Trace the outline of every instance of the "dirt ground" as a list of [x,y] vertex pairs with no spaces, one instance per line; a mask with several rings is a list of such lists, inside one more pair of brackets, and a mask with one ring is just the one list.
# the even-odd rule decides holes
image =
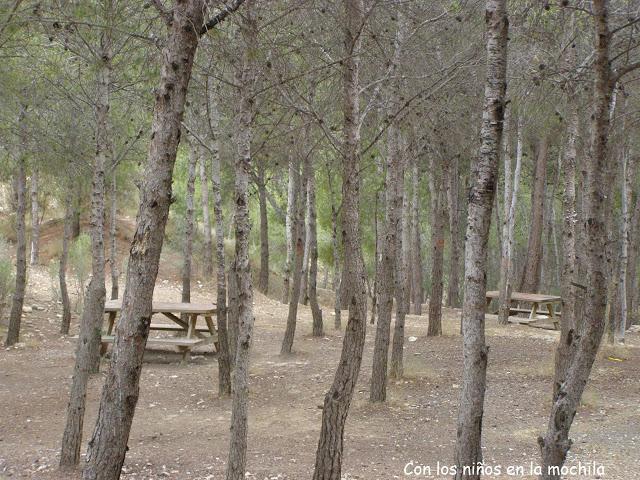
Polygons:
[[[404,478],[451,478],[436,467],[452,465],[462,357],[458,310],[445,309],[444,337],[426,338],[427,317],[408,316],[406,332],[404,380],[390,383],[388,403],[374,406],[367,402],[375,327],[369,326],[359,383],[346,428],[343,478],[377,480]],[[312,339],[310,310],[302,305],[292,356],[278,355],[288,308],[279,302],[256,293],[255,309],[256,321],[250,373],[250,422],[247,479],[311,479],[319,430],[323,396],[330,385],[342,346],[343,332],[334,330],[330,307],[324,306],[326,337]],[[215,355],[206,349],[181,366],[178,353],[147,351],[141,382],[141,390],[122,479],[224,479],[230,420],[230,399],[217,397],[217,365]],[[57,472],[57,463],[74,358],[74,340],[58,334],[61,306],[51,299],[49,274],[44,266],[30,270],[30,285],[26,305],[39,307],[24,315],[21,345],[0,351],[0,478],[71,479],[77,476]],[[529,469],[539,461],[536,437],[544,430],[548,416],[554,348],[559,333],[523,326],[497,327],[495,316],[488,316],[487,340],[490,349],[483,443],[485,462],[502,471],[486,478],[534,478]],[[589,467],[592,471],[565,478],[600,478],[626,480],[640,477],[640,339],[638,333],[632,333],[625,348],[601,352],[571,433],[575,443],[567,465]],[[101,373],[91,380],[84,434],[87,441],[94,425],[104,373],[109,363],[104,361]],[[175,278],[159,279],[155,298],[179,301],[179,285]],[[209,283],[195,283],[193,301],[213,299],[214,285]],[[507,466],[523,466],[524,475],[507,475]],[[423,475],[406,475],[407,470]]]

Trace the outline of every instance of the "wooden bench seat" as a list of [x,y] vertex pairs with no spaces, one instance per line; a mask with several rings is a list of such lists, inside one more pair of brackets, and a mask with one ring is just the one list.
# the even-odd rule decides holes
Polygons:
[[[178,332],[185,331],[184,328],[176,324],[152,323],[150,326],[150,330],[165,331],[171,331]],[[195,328],[197,332],[209,332],[208,326],[199,326]]]
[[[150,337],[147,341],[147,345],[160,345],[182,347],[193,347],[204,343],[206,339],[202,338],[173,337],[169,338],[156,338]],[[116,337],[112,335],[102,335],[102,343],[113,343]]]

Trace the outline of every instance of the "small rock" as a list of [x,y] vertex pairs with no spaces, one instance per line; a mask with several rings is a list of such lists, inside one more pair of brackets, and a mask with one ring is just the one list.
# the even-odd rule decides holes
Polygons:
[[418,338],[414,336],[410,336],[408,339],[409,342],[413,342],[417,341]]
[[33,308],[29,306],[23,306],[22,311],[24,313],[31,313],[33,310]]

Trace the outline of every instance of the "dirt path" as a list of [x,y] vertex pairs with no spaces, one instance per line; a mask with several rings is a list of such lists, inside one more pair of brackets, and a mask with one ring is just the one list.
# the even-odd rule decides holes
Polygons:
[[[374,329],[369,326],[363,369],[345,432],[344,478],[374,480],[416,477],[405,475],[405,469],[423,466],[424,478],[451,478],[437,473],[437,462],[444,466],[452,463],[459,389],[461,346],[457,333],[459,312],[445,309],[445,337],[426,338],[426,317],[408,316],[405,354],[406,378],[390,385],[388,404],[376,407],[367,403]],[[306,479],[311,478],[324,393],[330,385],[342,342],[342,333],[332,329],[333,320],[324,307],[327,337],[312,339],[310,311],[303,306],[292,357],[278,355],[286,317],[286,306],[258,294],[256,301],[256,333],[252,356],[250,407],[250,430],[247,479]],[[168,352],[147,352],[141,383],[141,394],[132,431],[123,479],[223,479],[228,445],[230,400],[217,398],[217,366],[214,354],[196,354],[187,366],[179,366],[179,355]],[[50,300],[47,269],[38,269],[30,274],[31,289],[27,304],[45,308],[25,314],[23,342],[18,348],[0,350],[0,478],[68,479],[72,477],[58,473],[56,466],[73,361],[74,341],[58,334],[60,306]],[[554,346],[558,333],[512,325],[502,330],[489,315],[488,342],[490,346],[488,387],[484,425],[485,462],[503,469],[502,473],[485,478],[513,478],[505,473],[507,465],[524,465],[526,474],[517,478],[536,478],[529,474],[530,462],[538,463],[536,436],[543,431],[547,419]],[[605,473],[601,478],[627,480],[640,477],[639,449],[640,445],[640,339],[633,333],[625,350],[614,353],[624,361],[608,360],[604,354],[599,358],[572,431],[574,442],[568,465],[604,465]],[[103,378],[102,374],[91,380],[84,439],[91,435]],[[155,297],[167,300],[179,300],[179,287],[176,281],[160,280]],[[193,300],[210,300],[213,285],[196,283]],[[599,478],[597,474],[573,475],[566,478]]]

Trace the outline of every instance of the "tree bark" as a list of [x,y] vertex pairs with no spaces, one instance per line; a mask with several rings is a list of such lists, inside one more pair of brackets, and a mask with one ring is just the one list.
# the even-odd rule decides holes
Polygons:
[[226,396],[231,394],[231,364],[235,357],[230,357],[230,349],[228,329],[227,324],[228,320],[227,309],[227,289],[225,268],[224,221],[222,205],[221,178],[221,166],[218,143],[219,117],[216,104],[210,100],[210,114],[214,131],[214,137],[212,144],[211,178],[212,182],[213,205],[215,220],[216,257],[216,277],[217,281],[216,294],[218,337],[218,390],[220,396]]
[[534,182],[531,200],[531,227],[530,227],[526,261],[523,270],[520,284],[519,291],[531,293],[538,293],[540,283],[541,265],[543,252],[542,237],[544,222],[544,204],[546,181],[546,167],[548,152],[548,139],[545,134],[539,142],[534,172]]
[[66,279],[66,275],[69,247],[71,237],[73,209],[73,191],[67,190],[65,201],[65,211],[63,232],[62,247],[61,253],[59,259],[59,283],[61,299],[63,307],[62,321],[61,322],[60,333],[64,335],[68,335],[70,326],[71,316],[71,304],[69,298]]
[[37,166],[34,167],[31,177],[31,188],[30,192],[31,200],[31,240],[30,265],[34,265],[38,262],[39,252],[40,220],[40,212],[38,196],[39,190],[39,174]]
[[204,230],[203,243],[203,247],[204,273],[207,278],[211,277],[213,273],[212,244],[212,237],[210,211],[209,190],[209,170],[207,164],[206,156],[202,154],[202,149],[199,145],[200,168],[199,173],[201,184],[201,200],[203,216],[203,226]]
[[449,278],[446,303],[448,307],[460,307],[460,289],[459,285],[460,271],[460,259],[462,255],[460,243],[462,237],[460,229],[459,186],[460,180],[459,173],[459,164],[460,160],[459,155],[455,155],[448,170],[448,185],[447,192],[449,211],[450,250],[449,263]]
[[[181,301],[184,303],[190,303],[191,299],[191,288],[192,266],[195,213],[194,199],[195,195],[195,185],[197,173],[198,152],[194,142],[186,142],[189,146],[189,156],[187,170],[186,197],[185,195],[186,209],[184,219],[183,255],[182,276],[182,284]],[[188,321],[187,315],[183,313],[182,320]]]
[[418,164],[418,160],[414,158],[412,168],[413,193],[412,206],[412,243],[411,247],[412,257],[411,261],[413,314],[418,315],[422,315],[422,303],[424,299],[423,274],[422,261],[420,219],[420,207],[419,182],[420,174]]
[[302,179],[300,173],[300,162],[296,160],[293,173],[294,177],[293,185],[294,193],[295,217],[293,227],[294,257],[293,266],[293,271],[291,275],[291,289],[289,299],[289,306],[286,327],[280,353],[284,355],[291,353],[296,328],[298,305],[300,298],[303,269],[305,234],[305,215],[306,195],[304,191]]
[[311,309],[313,322],[312,323],[312,335],[316,337],[320,337],[324,336],[322,311],[318,303],[317,292],[318,260],[317,229],[316,196],[316,189],[315,170],[310,168],[308,184],[308,219],[309,231],[308,229],[310,260],[309,271],[308,290],[309,302]]
[[235,360],[232,376],[232,409],[230,433],[230,444],[226,475],[226,480],[244,480],[246,468],[246,456],[248,429],[248,389],[250,350],[253,338],[254,317],[253,312],[253,290],[249,252],[249,240],[251,228],[251,220],[249,214],[249,180],[252,167],[251,146],[254,110],[254,99],[253,95],[256,72],[254,62],[256,56],[258,27],[255,9],[257,2],[249,0],[245,3],[245,9],[241,24],[241,37],[244,44],[242,64],[237,80],[239,87],[239,98],[235,121],[235,140],[237,149],[235,163],[235,270],[238,282],[238,335]]
[[[17,165],[15,175],[15,198],[17,199],[16,206],[16,265],[15,286],[13,295],[8,328],[5,346],[11,346],[18,343],[19,339],[22,315],[27,278],[26,277],[26,227],[25,223],[26,211],[26,183],[25,160],[23,153],[20,151],[20,156],[17,161]],[[19,119],[20,123],[24,122],[25,110],[24,106]]]
[[105,168],[110,162],[111,146],[109,122],[111,70],[111,61],[112,57],[110,31],[106,31],[101,41],[95,110],[96,120],[96,153],[94,161],[90,216],[92,259],[92,276],[87,288],[80,325],[80,331],[76,351],[76,357],[61,451],[60,466],[65,468],[77,465],[79,460],[89,375],[98,371],[100,362],[101,333],[106,295],[105,278],[105,256],[104,233],[105,203]]
[[457,425],[457,438],[455,458],[457,468],[455,479],[479,480],[480,474],[472,469],[482,460],[481,437],[485,390],[488,349],[485,342],[486,275],[487,271],[487,244],[498,174],[505,104],[508,30],[506,0],[487,0],[485,18],[487,26],[486,48],[487,52],[487,64],[480,151],[472,166],[473,183],[469,194],[468,223],[466,235],[464,297],[462,317],[463,345],[463,368],[461,396]]
[[443,287],[443,262],[445,242],[445,231],[446,215],[444,197],[442,190],[439,184],[439,179],[433,177],[437,175],[434,166],[431,167],[432,174],[430,178],[431,202],[432,234],[431,238],[432,252],[431,285],[431,290],[429,298],[429,312],[427,336],[438,336],[442,335],[442,309]]
[[257,185],[258,191],[260,218],[260,271],[258,285],[259,290],[266,295],[269,288],[269,238],[268,225],[267,202],[267,192],[265,180],[265,174],[264,167],[261,162],[258,166],[258,181]]
[[151,319],[153,291],[157,275],[165,228],[170,206],[172,174],[179,142],[186,95],[198,41],[198,27],[203,24],[204,0],[191,0],[176,3],[168,36],[163,51],[159,86],[157,90],[147,164],[140,194],[140,203],[128,265],[121,314],[115,330],[115,342],[113,347],[109,371],[105,379],[96,426],[87,451],[87,464],[83,473],[83,480],[113,480],[118,478],[125,458],[130,430],[139,394],[139,382],[143,356]]
[[556,470],[563,465],[572,443],[569,437],[569,431],[586,384],[603,335],[607,285],[606,276],[607,269],[605,255],[607,235],[603,201],[610,187],[606,182],[609,158],[607,141],[609,132],[609,113],[611,93],[609,49],[610,34],[608,26],[608,2],[604,0],[594,0],[592,10],[595,26],[595,42],[593,109],[591,120],[590,150],[586,163],[585,203],[586,263],[587,296],[581,335],[576,340],[575,353],[571,356],[565,379],[554,398],[546,434],[538,438],[542,459],[542,479],[560,479],[560,474]]
[[332,236],[333,270],[333,274],[332,287],[334,291],[334,329],[341,329],[341,310],[340,287],[341,278],[340,267],[340,255],[338,235],[338,209],[336,208],[332,184],[332,178],[330,170],[328,173],[328,179],[329,191],[331,202]]
[[117,299],[119,295],[119,272],[117,254],[117,181],[115,167],[112,172],[111,185],[110,233],[110,261],[109,259],[111,276],[111,299]]
[[341,356],[332,385],[324,398],[322,420],[313,476],[313,480],[341,480],[344,428],[360,369],[365,338],[367,316],[365,274],[361,245],[359,206],[360,170],[360,142],[359,129],[360,117],[359,92],[360,88],[359,73],[361,46],[361,32],[365,21],[363,0],[346,0],[344,4],[346,17],[345,28],[345,54],[343,64],[344,111],[343,176],[343,194],[342,219],[345,254],[344,261],[345,280],[350,284],[346,290],[349,294],[349,316],[344,338]]
[[[395,269],[396,267],[396,287],[395,291],[396,307],[396,317],[391,351],[390,370],[389,374],[391,378],[401,378],[403,375],[403,358],[405,318],[408,311],[409,299],[409,279],[408,275],[409,261],[409,257],[408,252],[410,244],[409,214],[409,204],[407,196],[405,193],[405,179],[404,170],[406,167],[406,159],[403,159],[403,175],[400,180],[401,216],[401,220],[399,224],[398,236],[400,240],[397,244]],[[399,155],[404,156],[404,148],[399,149],[403,152]],[[401,144],[402,137],[399,135],[398,139]]]
[[510,155],[508,135],[505,139],[505,147],[504,170],[505,174],[504,205],[504,214],[502,236],[503,236],[500,281],[499,313],[498,322],[502,325],[506,325],[510,314],[512,285],[514,267],[513,260],[514,238],[515,219],[519,188],[523,149],[523,129],[522,118],[520,114],[517,121],[516,160],[513,177],[511,173],[511,166],[512,160]]
[[289,304],[290,287],[291,271],[294,259],[294,226],[296,215],[296,203],[295,178],[299,173],[296,174],[295,166],[297,162],[294,157],[290,155],[288,166],[288,189],[287,206],[285,226],[286,246],[287,250],[283,278],[284,283],[283,288],[283,298],[282,303]]

